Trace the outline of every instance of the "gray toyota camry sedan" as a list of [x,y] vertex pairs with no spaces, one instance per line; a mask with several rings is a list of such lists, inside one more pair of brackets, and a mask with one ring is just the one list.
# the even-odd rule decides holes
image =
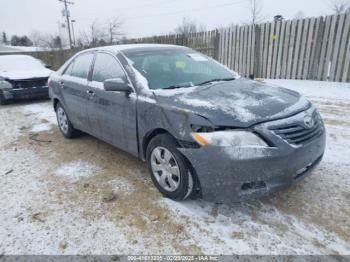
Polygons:
[[221,202],[239,201],[249,198],[261,196],[289,186],[307,176],[321,160],[325,149],[325,128],[320,115],[313,105],[304,97],[293,91],[242,78],[237,74],[209,57],[185,47],[166,45],[122,45],[86,50],[78,53],[63,65],[60,70],[52,75],[49,80],[49,90],[57,116],[59,128],[66,138],[76,137],[83,131],[117,147],[147,162],[150,175],[155,185],[164,196],[177,200],[183,200],[187,198],[202,198],[210,201]]

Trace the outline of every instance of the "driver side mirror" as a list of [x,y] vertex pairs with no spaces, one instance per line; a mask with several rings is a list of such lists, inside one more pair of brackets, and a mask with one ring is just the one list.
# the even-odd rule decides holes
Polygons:
[[131,93],[132,91],[130,84],[121,78],[116,78],[114,79],[108,79],[104,81],[104,90],[107,91],[116,91],[120,92]]

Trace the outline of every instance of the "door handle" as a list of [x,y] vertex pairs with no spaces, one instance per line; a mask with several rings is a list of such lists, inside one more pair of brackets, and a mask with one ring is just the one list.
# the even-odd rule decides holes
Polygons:
[[62,81],[59,82],[61,88],[64,88],[65,86],[64,82]]
[[91,96],[94,96],[95,94],[95,92],[91,90],[87,90],[86,93]]

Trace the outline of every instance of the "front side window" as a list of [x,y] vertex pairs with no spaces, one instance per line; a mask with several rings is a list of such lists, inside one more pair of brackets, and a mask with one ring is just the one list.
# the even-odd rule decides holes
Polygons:
[[212,59],[201,54],[190,50],[154,50],[150,51],[134,51],[125,52],[125,54],[133,63],[133,65],[148,81],[150,89],[158,89],[176,86],[186,86],[197,85],[210,80],[217,79],[228,79],[236,77],[235,73],[227,69],[222,65]]
[[72,70],[74,66],[74,62],[75,61],[71,62],[64,72],[64,75],[72,75]]
[[[88,75],[91,65],[93,58],[93,54],[91,53],[86,53],[88,54],[84,54],[80,55],[73,61],[71,71],[68,73],[72,76],[80,78],[87,79]],[[68,71],[70,68],[67,69],[67,70]]]
[[103,82],[108,79],[120,78],[125,79],[126,77],[124,72],[121,66],[114,57],[108,54],[104,53],[98,53],[95,60],[92,78],[92,81],[101,82]]

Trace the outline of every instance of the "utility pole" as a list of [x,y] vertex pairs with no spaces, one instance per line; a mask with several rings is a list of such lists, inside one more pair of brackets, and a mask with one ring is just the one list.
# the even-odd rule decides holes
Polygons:
[[70,23],[70,13],[68,9],[68,5],[72,5],[75,3],[65,0],[59,0],[59,1],[64,3],[64,16],[66,17],[66,21],[68,30],[69,41],[70,47],[71,49],[73,45],[72,42],[71,30]]
[[73,42],[75,48],[76,46],[76,41],[74,27],[74,23],[77,21],[72,19],[71,22],[72,28]]

